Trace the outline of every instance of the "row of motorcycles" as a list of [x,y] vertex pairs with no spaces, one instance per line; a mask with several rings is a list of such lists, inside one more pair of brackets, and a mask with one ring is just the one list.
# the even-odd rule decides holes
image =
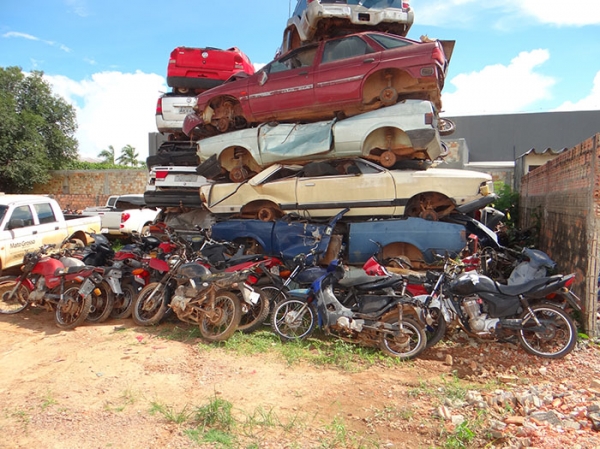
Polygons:
[[[269,323],[273,331],[284,341],[306,339],[320,326],[326,334],[366,346],[379,348],[388,355],[402,359],[414,358],[458,328],[473,337],[518,342],[528,353],[547,358],[560,358],[571,352],[576,345],[577,327],[572,315],[582,312],[581,301],[570,289],[575,279],[573,274],[547,276],[547,269],[554,269],[554,262],[541,251],[526,249],[521,253],[506,249],[479,248],[474,235],[461,258],[439,255],[439,265],[423,274],[417,274],[381,257],[382,251],[374,255],[360,268],[348,269],[336,258],[326,267],[318,264],[321,254],[317,245],[312,251],[289,260],[258,254],[244,254],[243,245],[215,241],[200,230],[193,239],[164,226],[157,226],[155,235],[140,237],[115,252],[103,234],[91,234],[95,242],[90,246],[69,242],[57,249],[47,245],[25,256],[21,275],[0,277],[0,313],[18,313],[31,304],[54,311],[56,324],[63,329],[71,329],[87,321],[101,322],[109,318],[131,318],[138,326],[156,325],[171,313],[184,322],[198,325],[203,338],[209,341],[224,341],[238,331],[251,332]],[[511,267],[511,274],[499,280],[500,261]]]

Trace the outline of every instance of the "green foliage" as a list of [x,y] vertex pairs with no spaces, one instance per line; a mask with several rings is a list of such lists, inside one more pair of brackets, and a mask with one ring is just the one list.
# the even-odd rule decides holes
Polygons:
[[117,164],[112,164],[105,162],[91,162],[76,160],[68,161],[63,168],[65,170],[105,170],[114,169],[127,170],[136,169],[139,167],[135,167]]
[[504,183],[500,182],[495,185],[495,190],[498,196],[498,198],[494,204],[494,207],[506,214],[506,217],[504,223],[511,228],[515,228],[518,224],[519,214],[519,196],[518,192],[514,192],[510,186]]
[[[121,149],[121,154],[116,160],[116,162],[123,165],[136,167],[142,163],[138,159],[139,155],[134,147],[130,145],[127,145]],[[114,153],[114,148],[113,151]]]
[[0,68],[0,115],[2,119],[0,130],[0,190],[9,193],[21,193],[30,191],[36,183],[46,182],[49,178],[49,170],[63,169],[66,163],[77,158],[77,142],[74,136],[77,127],[74,108],[53,93],[49,84],[43,80],[43,72],[35,71],[26,76],[19,67]]

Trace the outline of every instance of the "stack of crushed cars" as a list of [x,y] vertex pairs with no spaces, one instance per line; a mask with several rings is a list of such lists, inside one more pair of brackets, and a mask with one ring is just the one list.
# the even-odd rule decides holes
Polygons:
[[[205,74],[214,49],[175,49],[170,61],[167,81],[174,91],[161,97],[157,109],[158,130],[171,136],[157,154],[148,158],[148,167],[188,165],[188,174],[197,196],[192,205],[204,207],[218,218],[274,220],[290,214],[312,219],[330,217],[347,207],[346,219],[381,219],[395,217],[416,217],[436,222],[457,213],[474,213],[495,199],[490,175],[472,171],[437,168],[435,162],[447,155],[447,149],[440,137],[454,132],[454,123],[439,116],[442,106],[442,91],[455,42],[430,39],[424,36],[417,41],[406,37],[414,19],[414,12],[407,1],[300,0],[284,30],[282,44],[274,60],[255,72],[247,58],[237,48],[219,52],[236,52],[242,62],[226,69],[232,72],[226,80]],[[172,98],[179,120],[174,128],[165,125],[165,103]],[[195,52],[201,71],[174,69],[189,53]],[[172,195],[168,206],[182,205],[181,195]]]

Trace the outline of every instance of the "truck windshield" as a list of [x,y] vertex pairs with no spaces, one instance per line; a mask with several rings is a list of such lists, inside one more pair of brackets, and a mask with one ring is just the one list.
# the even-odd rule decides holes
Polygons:
[[0,205],[0,224],[4,218],[5,214],[6,216],[6,211],[8,210],[8,206],[2,205]]

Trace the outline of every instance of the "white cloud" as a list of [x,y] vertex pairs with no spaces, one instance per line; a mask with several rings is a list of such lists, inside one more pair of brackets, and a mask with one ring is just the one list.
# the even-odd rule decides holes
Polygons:
[[589,110],[600,110],[600,70],[595,76],[592,90],[590,94],[584,98],[576,102],[567,101],[554,110],[559,111],[566,111]]
[[600,24],[600,2],[596,0],[571,0],[567,3],[563,0],[524,0],[509,2],[502,0],[487,0],[483,2],[479,0],[412,0],[411,5],[415,13],[415,23],[422,25],[430,25],[448,27],[464,26],[465,24],[480,25],[481,20],[492,13],[496,20],[496,26],[506,27],[517,18],[526,19],[534,18],[538,23],[561,26],[573,26],[596,25]]
[[41,42],[51,46],[56,46],[67,53],[72,51],[70,48],[62,44],[53,41],[45,40],[39,38],[35,36],[31,35],[27,33],[17,32],[7,32],[2,35],[2,37],[7,38],[21,38]]
[[81,156],[96,157],[99,152],[111,145],[118,151],[126,145],[133,145],[143,161],[148,155],[148,133],[156,132],[155,115],[156,102],[161,92],[167,92],[165,80],[161,75],[148,74],[137,71],[133,73],[109,72],[96,73],[89,79],[76,81],[61,75],[54,76],[44,75],[53,88],[53,92],[63,97],[76,108],[78,128],[76,136],[79,142],[79,149]]
[[481,71],[459,74],[448,81],[456,88],[455,92],[443,94],[444,114],[448,116],[501,113],[511,113],[524,110],[528,106],[537,101],[551,97],[550,89],[556,82],[553,78],[535,72],[535,69],[549,59],[549,51],[540,49],[527,52],[522,52],[507,65],[496,64],[484,67]]

